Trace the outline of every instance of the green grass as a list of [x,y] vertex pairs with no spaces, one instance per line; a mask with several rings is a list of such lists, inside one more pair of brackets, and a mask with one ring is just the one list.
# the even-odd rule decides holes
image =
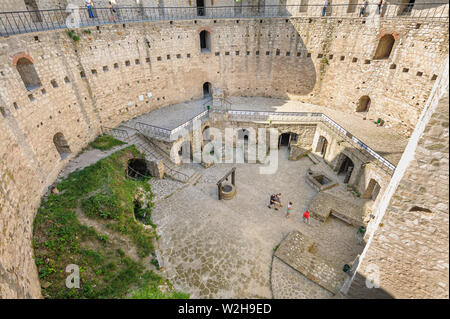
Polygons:
[[[137,260],[129,258],[121,248],[114,245],[107,235],[101,234],[94,229],[80,223],[76,214],[76,209],[79,204],[87,217],[106,223],[109,229],[116,231],[118,235],[130,238],[135,245],[139,258],[145,257],[154,252],[152,240],[157,235],[154,229],[146,230],[142,223],[151,222],[151,190],[147,180],[136,181],[125,178],[125,168],[128,160],[141,155],[135,147],[131,146],[117,152],[82,170],[72,173],[58,185],[59,194],[51,194],[46,201],[42,202],[34,222],[33,243],[36,264],[42,284],[51,284],[41,291],[46,298],[121,298],[129,296],[130,292],[139,289],[148,289],[151,285],[153,294],[158,297],[163,293],[154,290],[158,283],[165,281],[155,274],[146,272],[141,259]],[[65,285],[65,279],[69,274],[64,271],[69,264],[79,265],[81,281],[79,289],[68,289]],[[134,202],[137,193],[145,194],[145,198],[150,204],[141,210],[145,215],[141,222],[134,218]]]
[[90,147],[104,151],[109,150],[114,147],[126,144],[126,143],[116,139],[113,137],[109,135],[102,135],[98,137],[95,140],[89,144]]

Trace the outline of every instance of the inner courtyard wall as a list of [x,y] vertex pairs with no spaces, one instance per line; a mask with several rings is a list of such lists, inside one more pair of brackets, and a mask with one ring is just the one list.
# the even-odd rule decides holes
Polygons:
[[448,58],[431,96],[431,97],[411,138],[392,178],[381,200],[375,220],[368,228],[369,240],[361,256],[361,261],[355,273],[348,295],[355,298],[449,298],[449,292],[449,227],[449,115]]
[[[53,182],[61,168],[102,131],[102,127],[114,127],[124,121],[163,106],[203,97],[202,84],[209,81],[212,86],[222,88],[227,95],[279,97],[304,100],[353,113],[355,101],[363,88],[374,99],[368,117],[386,113],[392,117],[384,117],[386,124],[406,134],[415,124],[433,83],[429,78],[439,70],[439,63],[447,53],[448,30],[445,24],[423,22],[418,30],[415,23],[403,21],[382,21],[382,28],[350,20],[314,20],[300,19],[278,19],[198,20],[132,24],[95,27],[75,31],[81,37],[78,42],[73,41],[65,31],[53,31],[7,37],[0,39],[0,127],[2,134],[0,147],[1,173],[0,259],[1,297],[40,297],[40,289],[31,249],[32,222],[42,195]],[[392,71],[387,61],[368,64],[362,63],[363,57],[371,57],[377,41],[376,37],[383,30],[395,30],[400,36],[402,46],[399,41],[393,51],[398,67]],[[32,60],[42,84],[28,92],[13,62],[22,57]],[[53,140],[56,133],[62,133],[72,153],[63,159],[55,147]],[[207,29],[211,34],[211,52],[200,52],[199,33]],[[335,55],[325,67],[317,55]],[[351,63],[349,57],[360,56],[358,63]],[[400,72],[403,64],[410,68],[408,73]],[[347,56],[343,62],[337,61],[341,54]],[[424,76],[417,77],[416,73],[420,69]],[[394,125],[403,121],[407,126]]]

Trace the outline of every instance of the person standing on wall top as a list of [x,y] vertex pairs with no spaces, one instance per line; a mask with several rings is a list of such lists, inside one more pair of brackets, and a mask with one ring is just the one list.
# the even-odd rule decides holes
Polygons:
[[378,4],[377,5],[377,14],[381,15],[381,7],[383,3],[383,0],[379,0]]
[[116,11],[116,10],[112,2],[110,0],[109,2],[109,7],[111,16],[110,20],[112,20],[110,21],[116,23],[115,17]]
[[325,16],[328,3],[328,0],[325,0],[322,12],[322,16]]
[[86,6],[88,10],[89,18],[94,18],[94,14],[93,13],[91,0],[84,0],[85,4],[85,6]]
[[362,4],[360,8],[360,10],[359,17],[364,16],[368,3],[368,0],[365,0]]

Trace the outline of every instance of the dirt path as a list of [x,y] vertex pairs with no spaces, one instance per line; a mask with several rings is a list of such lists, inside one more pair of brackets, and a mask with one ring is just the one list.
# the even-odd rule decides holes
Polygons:
[[[81,199],[79,199],[76,211],[77,218],[83,225],[94,228],[99,234],[108,236],[108,241],[114,246],[121,249],[127,256],[137,262],[142,261],[143,264],[146,270],[152,270],[157,273],[160,273],[153,264],[151,264],[152,257],[151,254],[142,259],[138,256],[136,248],[133,242],[129,239],[108,228],[107,226],[107,222],[100,220],[91,219],[86,216],[81,208]],[[93,195],[98,191],[95,191],[85,196],[88,197]]]

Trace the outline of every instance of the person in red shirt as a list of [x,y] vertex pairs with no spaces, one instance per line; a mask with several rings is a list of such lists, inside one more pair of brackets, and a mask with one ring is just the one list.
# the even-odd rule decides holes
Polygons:
[[306,210],[303,215],[303,222],[308,223],[306,224],[310,225],[310,212],[307,210]]

